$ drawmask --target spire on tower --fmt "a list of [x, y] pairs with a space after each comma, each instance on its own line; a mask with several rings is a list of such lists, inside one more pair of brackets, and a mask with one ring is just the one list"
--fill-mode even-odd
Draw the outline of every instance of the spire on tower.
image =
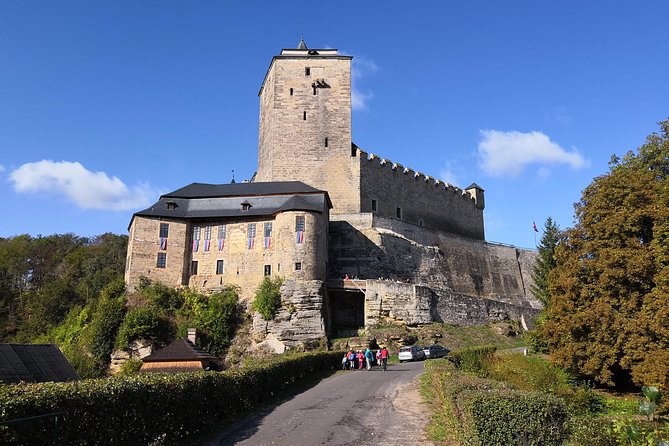
[[299, 43], [298, 44], [297, 49], [304, 50], [308, 49], [308, 48], [303, 38], [301, 38]]

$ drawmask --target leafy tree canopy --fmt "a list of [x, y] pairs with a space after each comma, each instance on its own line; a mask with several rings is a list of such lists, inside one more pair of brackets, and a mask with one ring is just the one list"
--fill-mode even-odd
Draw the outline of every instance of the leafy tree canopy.
[[612, 157], [608, 174], [597, 177], [583, 192], [581, 200], [575, 205], [576, 225], [564, 233], [564, 238], [555, 251], [556, 266], [549, 275], [550, 304], [541, 330], [556, 361], [572, 371], [609, 385], [629, 383], [655, 385], [666, 388], [669, 384], [669, 246], [669, 120], [660, 123], [661, 132], [651, 134], [636, 152], [629, 152], [622, 158]]

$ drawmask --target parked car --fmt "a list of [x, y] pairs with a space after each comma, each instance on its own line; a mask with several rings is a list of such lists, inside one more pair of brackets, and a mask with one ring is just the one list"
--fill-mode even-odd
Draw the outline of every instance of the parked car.
[[404, 347], [401, 347], [399, 353], [398, 357], [400, 362], [408, 361], [425, 360], [425, 354], [423, 349], [417, 346], [408, 346]]
[[440, 345], [435, 344], [435, 345], [428, 346], [423, 349], [426, 359], [432, 359], [447, 356], [450, 351], [451, 350]]

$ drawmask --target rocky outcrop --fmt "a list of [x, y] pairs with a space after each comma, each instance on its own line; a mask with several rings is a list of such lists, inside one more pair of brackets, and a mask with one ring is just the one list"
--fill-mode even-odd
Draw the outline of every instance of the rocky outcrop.
[[131, 342], [127, 349], [122, 349], [116, 350], [111, 353], [111, 362], [109, 368], [110, 373], [113, 375], [119, 372], [123, 364], [131, 358], [142, 359], [152, 354], [154, 349], [152, 344], [147, 341], [141, 340], [136, 340]]
[[324, 302], [325, 290], [323, 281], [298, 281], [286, 280], [281, 288], [281, 295], [282, 303], [281, 307], [273, 319], [266, 322], [258, 312], [253, 315], [253, 326], [252, 330], [253, 338], [258, 347], [267, 347], [278, 353], [283, 353], [286, 349], [303, 348], [325, 337], [324, 314]]

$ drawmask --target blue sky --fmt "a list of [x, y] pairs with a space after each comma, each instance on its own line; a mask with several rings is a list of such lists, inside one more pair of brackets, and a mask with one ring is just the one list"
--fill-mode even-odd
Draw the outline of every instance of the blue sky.
[[234, 168], [237, 181], [252, 176], [257, 163], [258, 91], [272, 56], [299, 43], [301, 29], [310, 48], [332, 47], [353, 56], [353, 139], [360, 148], [464, 188], [474, 181], [486, 190], [486, 239], [526, 247], [534, 247], [533, 220], [540, 227], [550, 215], [564, 228], [573, 224], [573, 204], [593, 178], [606, 172], [611, 155], [637, 148], [669, 114], [669, 1], [537, 1], [349, 2], [116, 1], [112, 2], [0, 0], [0, 196], [3, 202], [0, 235], [69, 233], [90, 236], [106, 232], [125, 233], [132, 213], [155, 201], [159, 195], [193, 182], [229, 183]]

